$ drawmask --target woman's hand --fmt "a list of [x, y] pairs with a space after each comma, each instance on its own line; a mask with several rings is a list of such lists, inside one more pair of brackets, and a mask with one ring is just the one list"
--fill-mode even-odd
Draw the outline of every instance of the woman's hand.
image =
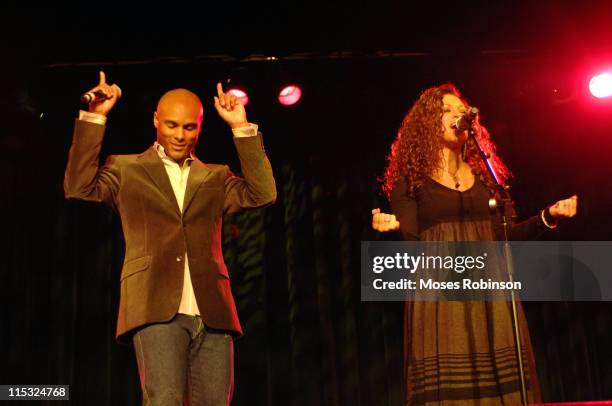
[[396, 219], [395, 215], [391, 214], [381, 213], [379, 208], [377, 208], [372, 210], [372, 228], [377, 231], [381, 232], [396, 231], [400, 229], [400, 223]]
[[577, 210], [578, 199], [577, 194], [567, 199], [561, 200], [557, 202], [548, 209], [551, 216], [556, 219], [567, 218], [575, 217]]

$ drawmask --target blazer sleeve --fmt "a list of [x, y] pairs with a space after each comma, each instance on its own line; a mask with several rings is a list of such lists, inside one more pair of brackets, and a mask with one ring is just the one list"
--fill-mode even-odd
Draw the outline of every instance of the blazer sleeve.
[[99, 169], [99, 156], [105, 129], [103, 125], [80, 120], [76, 120], [74, 130], [72, 144], [69, 153], [64, 179], [64, 193], [66, 198], [103, 203], [117, 211], [116, 197], [119, 189], [120, 179], [120, 171], [116, 162], [117, 156], [110, 156], [103, 167]]
[[404, 240], [419, 240], [418, 219], [418, 212], [417, 203], [414, 198], [407, 196], [405, 183], [402, 179], [395, 183], [390, 199], [391, 208], [400, 224], [400, 230]]
[[247, 137], [234, 137], [234, 141], [237, 150], [242, 171], [244, 178], [233, 175], [228, 167], [224, 187], [225, 196], [224, 203], [224, 213], [233, 213], [246, 208], [254, 208], [267, 206], [275, 202], [277, 195], [276, 187], [271, 166], [263, 147], [261, 132], [257, 136]]

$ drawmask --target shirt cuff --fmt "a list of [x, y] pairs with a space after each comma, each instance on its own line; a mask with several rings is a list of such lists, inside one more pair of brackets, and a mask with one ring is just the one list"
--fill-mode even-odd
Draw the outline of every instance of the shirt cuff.
[[258, 126], [259, 125], [250, 123], [246, 126], [232, 129], [232, 134], [233, 132], [234, 137], [238, 138], [245, 137], [249, 137], [256, 136], [258, 133]]
[[102, 125], [106, 125], [107, 117], [101, 114], [93, 113], [82, 110], [80, 110], [79, 113], [79, 120], [85, 121]]

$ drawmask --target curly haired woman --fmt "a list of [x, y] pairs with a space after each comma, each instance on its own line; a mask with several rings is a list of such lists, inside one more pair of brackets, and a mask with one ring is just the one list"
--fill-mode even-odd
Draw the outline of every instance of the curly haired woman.
[[[468, 108], [455, 86], [448, 84], [425, 90], [406, 115], [392, 145], [384, 178], [383, 189], [390, 201], [393, 214], [381, 213], [379, 209], [373, 210], [373, 228], [379, 231], [399, 230], [405, 240], [452, 241], [485, 240], [504, 240], [499, 217], [491, 214], [488, 204], [489, 199], [496, 196], [496, 186], [480, 157], [477, 148], [466, 132], [458, 130], [455, 124]], [[501, 301], [406, 301], [404, 329], [406, 405], [488, 405], [517, 404], [521, 403], [519, 369], [516, 361], [511, 304]], [[575, 216], [578, 196], [572, 196], [543, 210], [537, 215], [521, 223], [511, 224], [509, 240], [533, 239], [547, 228], [554, 228], [558, 219]], [[540, 392], [526, 320], [519, 303], [519, 323], [521, 328], [528, 403], [540, 402]], [[497, 179], [502, 184], [509, 178], [510, 172], [498, 156], [486, 130], [476, 122], [478, 142], [488, 154]]]

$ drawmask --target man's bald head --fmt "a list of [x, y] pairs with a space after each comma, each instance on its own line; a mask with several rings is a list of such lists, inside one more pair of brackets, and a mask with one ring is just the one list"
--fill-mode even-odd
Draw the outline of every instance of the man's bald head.
[[200, 132], [203, 115], [203, 108], [199, 97], [189, 90], [183, 89], [175, 89], [167, 92], [160, 98], [154, 117], [154, 125], [157, 130], [157, 142], [163, 147], [165, 154], [180, 164], [192, 153], [198, 138]]
[[178, 88], [166, 92], [160, 99], [157, 106], [157, 114], [173, 112], [178, 109], [182, 109], [187, 113], [196, 114], [200, 123], [201, 123], [203, 116], [203, 109], [201, 101], [196, 94], [186, 89]]

